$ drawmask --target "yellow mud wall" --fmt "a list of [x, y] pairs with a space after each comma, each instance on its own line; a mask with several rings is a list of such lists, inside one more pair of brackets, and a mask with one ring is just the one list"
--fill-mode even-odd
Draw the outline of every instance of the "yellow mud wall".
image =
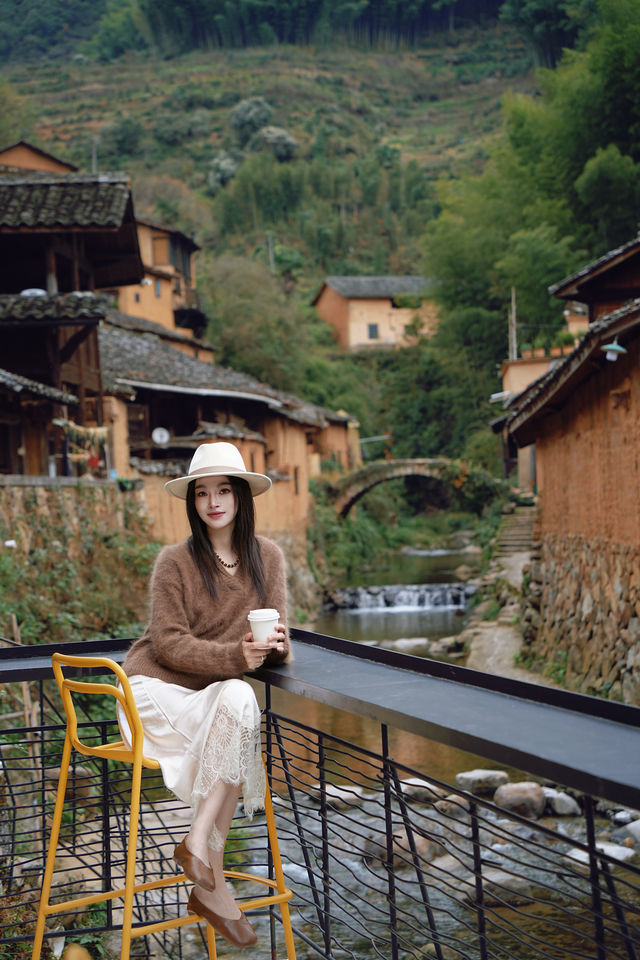
[[345, 348], [349, 347], [349, 305], [347, 300], [330, 287], [326, 286], [316, 304], [316, 309], [320, 317], [334, 329], [339, 347]]
[[[412, 322], [417, 315], [420, 319], [422, 332], [426, 335], [434, 333], [437, 326], [437, 313], [434, 305], [426, 300], [419, 309], [411, 308], [394, 308], [388, 298], [378, 299], [353, 299], [349, 303], [348, 337], [346, 346], [353, 349], [362, 346], [396, 346], [405, 343], [405, 327]], [[373, 339], [369, 335], [369, 324], [378, 324], [378, 337]]]

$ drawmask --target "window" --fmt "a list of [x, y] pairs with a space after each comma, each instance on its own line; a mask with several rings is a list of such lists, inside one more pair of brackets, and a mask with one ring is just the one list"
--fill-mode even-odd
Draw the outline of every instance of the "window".
[[140, 295], [137, 291], [134, 295], [135, 304], [136, 303], [140, 303]]
[[370, 340], [379, 338], [379, 331], [377, 323], [368, 323], [368, 337]]
[[157, 299], [161, 297], [161, 283], [160, 279], [156, 278], [154, 282], [155, 295]]

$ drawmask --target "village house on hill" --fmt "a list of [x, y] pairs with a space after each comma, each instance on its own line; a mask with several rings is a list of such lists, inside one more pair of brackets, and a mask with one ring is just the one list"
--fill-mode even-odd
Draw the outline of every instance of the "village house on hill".
[[[257, 502], [259, 527], [264, 533], [290, 535], [304, 543], [309, 505], [308, 483], [325, 459], [349, 468], [361, 462], [357, 424], [348, 414], [326, 411], [246, 375], [215, 365], [211, 345], [197, 336], [206, 322], [195, 297], [192, 255], [198, 246], [178, 231], [135, 218], [129, 180], [121, 174], [79, 174], [60, 161], [61, 169], [50, 170], [57, 160], [23, 143], [0, 153], [0, 251], [3, 270], [0, 286], [0, 485], [21, 485], [30, 477], [45, 485], [75, 479], [99, 482], [133, 481], [141, 484], [157, 538], [172, 541], [188, 534], [182, 504], [160, 494], [165, 478], [184, 472], [196, 446], [207, 439], [230, 439], [240, 447], [250, 469], [266, 473], [275, 481], [269, 497]], [[47, 169], [18, 169], [15, 162], [26, 159]]]
[[419, 334], [432, 334], [437, 326], [437, 315], [435, 306], [429, 298], [429, 281], [422, 276], [328, 276], [311, 302], [320, 317], [333, 328], [338, 345], [346, 351], [371, 347], [393, 347], [406, 345]]
[[523, 616], [526, 655], [541, 662], [556, 664], [569, 687], [640, 705], [640, 483], [640, 238], [632, 239], [551, 288], [551, 293], [586, 304], [591, 323], [575, 349], [508, 402], [502, 428], [519, 448], [534, 445], [538, 502], [538, 552], [532, 564], [530, 585]]

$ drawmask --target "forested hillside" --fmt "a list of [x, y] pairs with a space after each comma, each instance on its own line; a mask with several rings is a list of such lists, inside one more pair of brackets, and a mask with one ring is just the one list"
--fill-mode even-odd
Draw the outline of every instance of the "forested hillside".
[[0, 0], [0, 57], [21, 60], [42, 56], [62, 56], [79, 52], [79, 41], [90, 40], [87, 50], [107, 60], [130, 50], [153, 49], [174, 54], [196, 49], [234, 48], [294, 44], [332, 45], [338, 40], [365, 46], [409, 47], [417, 45], [444, 31], [482, 27], [495, 23], [499, 16], [517, 26], [531, 42], [542, 63], [553, 66], [563, 46], [573, 45], [593, 16], [594, 0], [457, 0], [255, 0], [56, 0]]
[[[0, 133], [5, 143], [22, 135], [89, 170], [94, 155], [99, 169], [125, 169], [133, 178], [137, 212], [191, 232], [200, 244], [199, 284], [218, 360], [361, 418], [363, 435], [390, 433], [395, 455], [449, 454], [497, 466], [488, 395], [500, 388], [496, 368], [506, 352], [506, 316], [512, 288], [516, 288], [520, 326], [528, 340], [550, 343], [562, 322], [561, 304], [548, 298], [547, 286], [589, 258], [636, 233], [638, 216], [640, 131], [640, 10], [634, 0], [587, 0], [549, 4], [543, 0], [508, 0], [503, 4], [450, 2], [248, 2], [235, 4], [115, 0], [99, 3], [0, 0], [0, 18], [7, 25]], [[338, 355], [330, 334], [308, 306], [325, 274], [339, 274], [422, 273], [434, 282], [442, 319], [437, 338], [391, 354]], [[25, 41], [22, 55], [13, 40], [27, 24], [46, 55], [24, 62], [34, 44]], [[121, 47], [104, 45], [126, 21], [133, 48], [114, 62]], [[59, 26], [66, 10], [74, 26]]]

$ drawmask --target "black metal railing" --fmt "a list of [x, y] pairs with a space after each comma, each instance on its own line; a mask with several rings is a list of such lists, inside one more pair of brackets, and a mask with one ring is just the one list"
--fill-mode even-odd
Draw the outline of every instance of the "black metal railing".
[[[628, 802], [640, 798], [628, 743], [639, 744], [638, 709], [604, 705], [561, 692], [510, 686], [458, 668], [381, 655], [298, 631], [294, 665], [263, 673], [265, 704], [264, 742], [286, 877], [294, 892], [292, 914], [300, 958], [410, 960], [465, 958], [469, 960], [636, 959], [640, 956], [640, 873], [633, 832], [622, 821], [639, 819]], [[541, 718], [516, 749], [530, 757], [538, 781], [545, 763], [550, 769], [549, 783], [576, 802], [571, 816], [556, 816], [549, 806], [541, 819], [527, 818], [400, 761], [387, 718], [400, 716], [398, 700], [404, 703], [405, 728], [418, 732], [418, 719], [435, 724], [420, 696], [436, 701], [438, 684], [453, 684], [448, 701], [462, 688], [472, 715], [474, 696], [504, 712], [539, 710]], [[33, 698], [40, 701], [42, 723], [1, 730], [0, 819], [0, 946], [24, 950], [29, 943], [46, 852], [48, 825], [65, 727], [47, 670], [48, 650], [29, 648], [21, 665], [2, 650], [0, 679], [34, 683]], [[129, 785], [126, 766], [78, 758], [72, 772], [54, 889], [60, 900], [84, 890], [109, 889], [124, 873]], [[174, 840], [186, 831], [190, 811], [167, 794], [156, 774], [145, 778], [138, 864], [141, 881], [172, 874]], [[279, 687], [353, 708], [355, 698], [379, 731], [379, 748], [371, 749], [275, 708]], [[235, 820], [226, 854], [229, 866], [268, 874], [269, 860], [264, 821], [258, 816], [251, 823]], [[106, 934], [109, 946], [117, 953], [120, 909], [116, 901], [82, 914], [61, 915], [62, 931], [50, 930], [47, 940]], [[486, 741], [489, 761], [504, 767], [516, 751], [509, 729], [489, 743], [486, 738], [496, 719], [479, 713], [473, 734], [443, 724], [441, 739], [475, 750], [479, 739]], [[136, 941], [137, 956], [192, 958], [206, 955], [201, 934], [192, 926]], [[138, 896], [135, 922], [185, 911], [186, 891], [180, 884]], [[252, 960], [284, 956], [276, 911], [254, 919], [260, 937]], [[577, 787], [595, 776], [588, 754], [600, 754], [608, 740], [611, 752], [624, 749], [619, 776], [611, 756], [597, 799]], [[83, 720], [83, 735], [103, 742], [118, 735], [114, 719], [94, 717]], [[561, 745], [551, 743], [546, 725], [558, 724], [556, 740], [588, 733], [591, 742], [576, 743], [559, 779]], [[85, 652], [122, 658], [127, 641], [80, 645]], [[375, 692], [377, 675], [387, 684]], [[237, 895], [250, 894], [241, 884]]]

